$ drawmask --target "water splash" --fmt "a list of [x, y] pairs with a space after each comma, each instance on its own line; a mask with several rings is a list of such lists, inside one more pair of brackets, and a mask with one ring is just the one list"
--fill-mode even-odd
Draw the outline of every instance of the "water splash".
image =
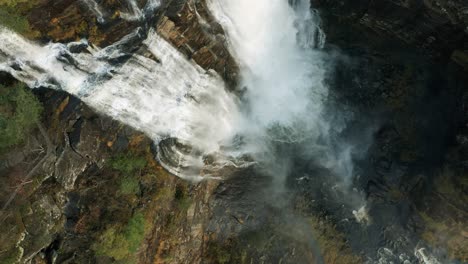
[[[222, 164], [232, 164], [237, 167], [250, 163], [241, 159], [247, 153], [252, 154], [259, 161], [271, 161], [271, 144], [304, 144], [317, 157], [323, 159], [320, 163], [337, 171], [348, 171], [350, 160], [334, 153], [329, 146], [330, 125], [324, 117], [324, 103], [329, 93], [324, 81], [326, 70], [322, 49], [326, 36], [320, 28], [320, 20], [307, 1], [259, 0], [254, 3], [247, 0], [210, 0], [209, 5], [215, 16], [227, 30], [230, 46], [242, 69], [242, 82], [246, 89], [242, 101], [225, 91], [224, 83], [214, 71], [206, 71], [187, 59], [152, 30], [147, 34], [138, 30], [110, 46], [103, 49], [88, 48], [89, 53], [71, 53], [65, 44], [52, 44], [42, 47], [27, 41], [15, 34], [4, 29], [0, 31], [0, 38], [4, 44], [0, 49], [4, 55], [0, 68], [33, 87], [48, 87], [54, 89], [62, 89], [77, 96], [96, 110], [144, 132], [158, 143], [163, 141], [173, 145], [161, 144], [159, 158], [169, 170], [184, 178], [200, 178], [204, 167], [218, 168]], [[143, 13], [134, 0], [128, 0], [132, 14], [139, 16]], [[85, 0], [99, 17], [103, 15], [99, 8], [93, 0]], [[159, 0], [148, 1], [145, 8], [155, 8], [161, 4]], [[139, 52], [135, 52], [136, 40], [145, 39]], [[209, 157], [217, 157], [215, 163]], [[217, 177], [210, 172], [208, 177]]]
[[98, 3], [94, 0], [82, 0], [96, 16], [98, 22], [102, 24], [103, 23], [105, 23], [104, 14], [101, 8]]
[[181, 168], [190, 167], [190, 170], [174, 171], [177, 175], [187, 179], [195, 180], [200, 179], [200, 170], [204, 163], [202, 154], [209, 154], [218, 152], [225, 141], [237, 134], [234, 125], [239, 117], [235, 97], [226, 92], [222, 79], [214, 71], [206, 71], [188, 60], [173, 47], [152, 30], [144, 41], [141, 53], [150, 53], [150, 58], [136, 53], [122, 65], [115, 63], [115, 59], [126, 54], [122, 48], [139, 34], [133, 33], [113, 45], [101, 50], [88, 49], [89, 53], [72, 54], [64, 44], [50, 44], [44, 47], [35, 44], [6, 29], [0, 29], [0, 70], [8, 72], [31, 87], [46, 87], [63, 90], [77, 96], [96, 111], [112, 117], [145, 133], [157, 143], [167, 138], [176, 138], [181, 142], [190, 142], [193, 151], [186, 153], [176, 166]]
[[425, 264], [443, 264], [425, 248], [416, 248], [414, 253], [419, 262]]
[[317, 158], [320, 164], [336, 172], [347, 176], [353, 173], [349, 147], [338, 150], [333, 149], [330, 140], [331, 125], [324, 115], [325, 103], [328, 97], [328, 89], [325, 83], [325, 77], [328, 67], [325, 61], [326, 54], [322, 51], [326, 37], [320, 26], [320, 19], [316, 11], [312, 10], [308, 0], [285, 1], [281, 0], [258, 0], [253, 2], [248, 0], [209, 0], [209, 7], [216, 18], [226, 30], [231, 51], [237, 59], [242, 71], [242, 83], [246, 90], [244, 96], [244, 132], [249, 145], [256, 146], [258, 152], [263, 154], [256, 158], [264, 159], [271, 164], [278, 164], [278, 158], [264, 153], [272, 152], [271, 144], [287, 144], [304, 145], [308, 156]]
[[140, 9], [136, 0], [126, 0], [127, 4], [128, 4], [129, 12], [120, 12], [120, 17], [128, 21], [136, 21], [144, 19], [144, 14], [142, 10]]

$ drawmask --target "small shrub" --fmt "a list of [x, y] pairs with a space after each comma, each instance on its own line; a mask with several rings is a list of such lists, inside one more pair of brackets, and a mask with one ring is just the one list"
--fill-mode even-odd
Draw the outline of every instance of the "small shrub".
[[177, 185], [176, 188], [174, 195], [175, 200], [177, 204], [178, 209], [182, 211], [184, 211], [188, 210], [188, 209], [192, 203], [192, 201], [189, 195], [187, 187], [182, 185]]
[[192, 203], [192, 200], [188, 197], [184, 197], [183, 199], [177, 200], [177, 206], [180, 211], [187, 211], [190, 207]]
[[93, 247], [98, 256], [106, 256], [111, 257], [118, 261], [123, 260], [131, 260], [143, 241], [145, 233], [146, 222], [143, 213], [135, 213], [133, 217], [129, 221], [125, 227], [121, 228], [114, 226], [110, 227], [101, 235], [99, 240]]
[[120, 192], [123, 194], [129, 195], [130, 194], [138, 194], [140, 191], [140, 187], [139, 182], [136, 178], [127, 176], [128, 177], [123, 177], [120, 182]]
[[110, 161], [110, 166], [114, 169], [129, 176], [133, 174], [137, 171], [142, 169], [146, 167], [147, 163], [146, 159], [144, 157], [140, 157], [130, 153], [126, 154], [123, 154], [113, 158]]
[[18, 84], [11, 87], [5, 87], [0, 84], [0, 150], [2, 150], [21, 143], [37, 122], [39, 122], [42, 111], [42, 106], [33, 93], [22, 84]]
[[97, 255], [113, 257], [116, 260], [121, 260], [127, 258], [129, 254], [128, 250], [129, 246], [128, 242], [125, 238], [125, 236], [118, 231], [116, 227], [111, 227], [106, 230], [100, 237], [100, 242], [95, 246], [95, 250]]
[[128, 243], [128, 247], [129, 251], [133, 253], [137, 251], [137, 250], [141, 244], [144, 238], [145, 232], [145, 222], [144, 215], [141, 213], [136, 213], [130, 220], [125, 230], [125, 236], [126, 240]]
[[40, 1], [36, 0], [0, 0], [0, 26], [4, 26], [10, 29], [28, 37], [37, 37], [39, 33], [32, 30], [29, 22], [27, 18], [24, 14], [28, 12], [34, 7], [38, 5]]

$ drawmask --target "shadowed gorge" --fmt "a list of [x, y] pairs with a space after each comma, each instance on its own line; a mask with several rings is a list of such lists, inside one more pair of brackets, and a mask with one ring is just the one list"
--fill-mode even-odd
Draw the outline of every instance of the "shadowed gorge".
[[328, 264], [381, 263], [459, 264], [468, 262], [467, 132], [468, 6], [463, 0], [393, 1], [262, 0], [0, 0], [0, 99], [0, 263], [318, 263]]

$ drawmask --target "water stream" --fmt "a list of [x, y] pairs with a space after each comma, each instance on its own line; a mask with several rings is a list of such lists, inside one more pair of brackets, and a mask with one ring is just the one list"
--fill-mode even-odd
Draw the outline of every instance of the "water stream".
[[[151, 28], [147, 30], [140, 28], [108, 47], [96, 48], [85, 40], [69, 44], [53, 43], [42, 45], [29, 41], [14, 32], [0, 27], [0, 70], [8, 73], [27, 84], [31, 88], [47, 88], [61, 90], [76, 96], [99, 113], [109, 116], [144, 133], [158, 145], [157, 158], [168, 171], [184, 179], [195, 181], [210, 179], [222, 179], [222, 167], [246, 167], [257, 163], [268, 169], [279, 185], [283, 186], [289, 171], [289, 155], [278, 150], [278, 146], [294, 146], [297, 152], [344, 179], [350, 179], [353, 175], [353, 165], [351, 159], [352, 146], [336, 143], [332, 137], [341, 126], [332, 122], [326, 110], [329, 91], [325, 81], [328, 67], [324, 47], [326, 40], [318, 14], [311, 8], [309, 0], [207, 0], [209, 9], [225, 30], [230, 50], [240, 66], [242, 96], [237, 96], [227, 91], [224, 81], [215, 71], [203, 69], [194, 62], [189, 60]], [[126, 0], [128, 10], [120, 15], [125, 20], [140, 21], [147, 19], [146, 14], [162, 5], [160, 0], [150, 0], [143, 8], [134, 0]], [[96, 16], [99, 23], [105, 23], [106, 15], [95, 0], [82, 0]], [[71, 47], [82, 45], [87, 52], [71, 53]], [[431, 263], [422, 249], [416, 255], [427, 263]], [[362, 207], [354, 214], [367, 216], [366, 208]]]
[[[139, 29], [110, 46], [100, 50], [88, 45], [88, 53], [71, 53], [68, 48], [73, 45], [87, 45], [86, 41], [67, 44], [53, 43], [43, 46], [33, 43], [6, 29], [1, 29], [0, 38], [2, 44], [0, 69], [8, 72], [32, 88], [43, 87], [63, 90], [78, 97], [97, 111], [112, 117], [145, 133], [160, 145], [159, 159], [168, 170], [181, 177], [188, 179], [198, 179], [214, 177], [213, 170], [227, 164], [235, 166], [246, 166], [250, 163], [241, 160], [247, 154], [268, 160], [270, 142], [300, 143], [306, 140], [314, 144], [328, 134], [328, 125], [322, 116], [323, 102], [328, 94], [324, 81], [324, 69], [321, 50], [325, 37], [319, 26], [318, 16], [310, 10], [308, 2], [303, 0], [290, 4], [286, 1], [257, 1], [253, 4], [246, 0], [236, 1], [221, 0], [209, 2], [215, 16], [227, 30], [232, 50], [242, 68], [242, 82], [245, 87], [245, 95], [239, 98], [227, 92], [221, 78], [214, 71], [206, 71], [187, 59], [152, 29], [148, 32], [143, 32]], [[131, 14], [141, 17], [142, 12], [135, 1], [128, 0]], [[94, 1], [86, 1], [99, 18], [104, 16]], [[139, 38], [143, 39], [139, 52], [128, 51]], [[148, 7], [158, 7], [160, 1], [151, 1]], [[214, 162], [206, 163], [206, 156], [216, 157]], [[315, 149], [326, 149], [325, 144], [317, 145]], [[152, 58], [140, 54], [152, 54]], [[131, 57], [127, 60], [121, 60], [127, 56]]]

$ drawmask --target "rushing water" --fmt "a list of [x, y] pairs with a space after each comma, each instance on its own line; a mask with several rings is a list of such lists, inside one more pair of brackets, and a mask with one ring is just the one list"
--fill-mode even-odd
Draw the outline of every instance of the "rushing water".
[[[135, 54], [121, 66], [110, 62], [126, 54], [120, 47], [137, 36], [137, 32], [128, 36], [114, 45], [102, 50], [89, 50], [91, 54], [71, 54], [64, 44], [52, 44], [42, 47], [25, 40], [13, 32], [3, 29], [0, 32], [1, 51], [0, 56], [1, 61], [0, 70], [7, 71], [31, 87], [47, 87], [55, 89], [61, 89], [79, 97], [91, 107], [124, 123], [144, 132], [158, 143], [167, 138], [176, 138], [181, 142], [188, 142], [195, 148], [197, 153], [210, 153], [219, 150], [220, 143], [234, 135], [234, 120], [238, 119], [238, 110], [235, 97], [226, 92], [223, 82], [219, 76], [213, 72], [204, 70], [189, 61], [166, 41], [151, 30], [143, 43], [146, 51], [151, 53], [156, 59], [151, 59], [141, 55]], [[202, 162], [202, 154], [195, 157], [185, 155], [186, 159], [178, 161], [176, 165], [167, 167], [174, 173], [185, 178], [198, 179]], [[190, 174], [179, 172], [180, 168], [189, 168]]]
[[[244, 114], [248, 121], [249, 129], [270, 129], [276, 126], [286, 128], [283, 134], [275, 134], [273, 140], [300, 141], [305, 137], [315, 137], [323, 131], [322, 117], [323, 101], [327, 94], [327, 90], [323, 82], [324, 78], [324, 69], [320, 52], [315, 51], [313, 47], [323, 45], [323, 34], [317, 24], [317, 20], [304, 0], [299, 1], [296, 9], [283, 0], [261, 0], [255, 1], [241, 0], [237, 1], [222, 0], [209, 2], [214, 14], [227, 31], [232, 50], [241, 65], [243, 84], [246, 88], [245, 96], [247, 108]], [[311, 28], [306, 25], [311, 25], [316, 28]]]
[[[286, 176], [288, 172], [288, 153], [282, 154], [273, 149], [278, 145], [301, 146], [295, 149], [322, 166], [339, 175], [349, 178], [352, 174], [351, 149], [345, 145], [337, 147], [330, 135], [337, 127], [325, 113], [329, 92], [325, 83], [327, 67], [323, 50], [326, 38], [320, 27], [320, 18], [311, 8], [308, 0], [207, 0], [211, 11], [226, 31], [230, 49], [239, 64], [243, 94], [239, 97], [228, 92], [221, 77], [213, 71], [207, 71], [187, 59], [175, 48], [152, 29], [147, 32], [140, 28], [117, 42], [102, 49], [95, 48], [85, 40], [67, 44], [53, 43], [43, 46], [26, 40], [17, 34], [4, 28], [0, 28], [0, 71], [6, 71], [32, 88], [43, 87], [65, 91], [76, 96], [98, 112], [107, 115], [148, 135], [158, 146], [157, 158], [166, 169], [179, 177], [195, 181], [212, 178], [220, 178], [219, 169], [226, 166], [243, 167], [251, 165], [253, 160], [271, 168], [274, 175]], [[158, 0], [149, 0], [143, 8], [134, 0], [127, 0], [127, 11], [120, 14], [123, 19], [136, 21], [145, 20], [147, 15], [162, 3]], [[99, 23], [105, 23], [107, 15], [95, 0], [82, 0], [96, 16]], [[414, 255], [423, 263], [438, 263], [436, 259], [422, 249], [417, 249]], [[366, 206], [353, 212], [357, 220], [368, 218]], [[382, 249], [380, 256], [383, 261], [393, 256], [393, 252]], [[87, 52], [71, 53], [71, 47], [83, 46]], [[283, 185], [284, 177], [276, 177]]]
[[[246, 140], [258, 159], [275, 166], [289, 157], [278, 157], [277, 153], [272, 154], [271, 146], [277, 144], [295, 145], [302, 149], [303, 155], [315, 160], [322, 166], [347, 179], [352, 175], [351, 148], [346, 144], [334, 145], [331, 135], [340, 125], [330, 123], [330, 116], [325, 116], [325, 106], [328, 99], [328, 88], [325, 82], [328, 66], [326, 62], [326, 55], [322, 50], [325, 44], [326, 37], [320, 26], [320, 18], [310, 5], [310, 1], [304, 0], [285, 1], [281, 0], [259, 0], [255, 1], [243, 0], [232, 1], [228, 0], [209, 0], [209, 5], [213, 14], [226, 30], [231, 50], [241, 67], [242, 83], [246, 90], [243, 99], [242, 113], [244, 118], [243, 131]], [[284, 170], [288, 166], [282, 163], [279, 167]], [[276, 171], [280, 168], [272, 168]]]
[[[75, 45], [87, 45], [87, 42], [64, 44], [50, 44], [43, 47], [28, 41], [8, 30], [2, 28], [0, 35], [2, 44], [0, 69], [9, 72], [32, 87], [46, 87], [63, 90], [77, 96], [94, 109], [146, 133], [160, 146], [158, 157], [168, 170], [184, 178], [197, 179], [214, 176], [212, 171], [227, 164], [238, 167], [251, 164], [238, 159], [246, 154], [264, 158], [270, 142], [296, 143], [306, 141], [314, 143], [327, 134], [328, 126], [322, 117], [323, 102], [328, 94], [324, 82], [324, 69], [320, 51], [324, 41], [324, 33], [320, 30], [318, 17], [311, 11], [306, 0], [295, 1], [291, 4], [282, 0], [260, 0], [253, 3], [247, 0], [233, 1], [222, 0], [210, 2], [211, 10], [227, 30], [232, 50], [242, 67], [242, 77], [246, 92], [241, 100], [227, 92], [220, 77], [212, 71], [206, 71], [183, 57], [178, 51], [151, 29], [147, 34], [137, 30], [116, 43], [103, 49], [87, 48], [89, 53], [70, 53], [69, 47]], [[129, 15], [139, 17], [143, 14], [136, 1], [128, 0]], [[104, 19], [105, 15], [94, 0], [85, 0], [98, 18]], [[129, 51], [134, 39], [145, 38], [139, 52]], [[148, 1], [145, 9], [158, 7], [160, 1]], [[216, 158], [209, 165], [205, 162], [208, 155]], [[122, 64], [117, 62], [121, 57], [132, 56]], [[141, 55], [149, 52], [155, 59]]]

